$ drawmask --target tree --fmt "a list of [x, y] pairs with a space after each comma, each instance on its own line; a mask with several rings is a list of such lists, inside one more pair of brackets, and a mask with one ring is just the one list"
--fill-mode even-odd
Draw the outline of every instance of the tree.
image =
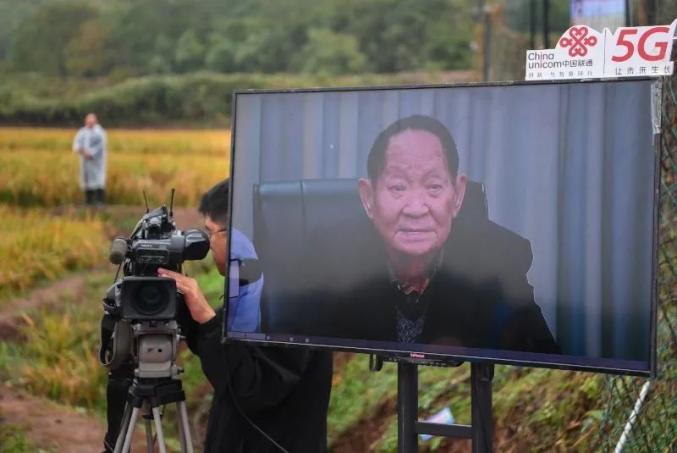
[[147, 72], [158, 74], [172, 73], [172, 65], [174, 50], [174, 42], [164, 34], [160, 34], [156, 37], [153, 49], [153, 54], [145, 68]]
[[236, 63], [235, 59], [236, 51], [236, 46], [229, 39], [216, 34], [211, 39], [212, 43], [205, 57], [205, 65], [208, 69], [219, 72], [230, 72], [236, 70]]
[[30, 16], [40, 4], [46, 0], [24, 0], [20, 1], [12, 0], [0, 0], [0, 61], [7, 59], [11, 44], [17, 28], [26, 17]]
[[360, 52], [357, 40], [354, 36], [336, 33], [328, 29], [313, 28], [308, 31], [308, 41], [301, 51], [294, 59], [293, 68], [304, 72], [331, 74], [341, 74], [362, 71], [365, 67], [366, 60], [364, 55]]
[[[472, 54], [469, 47], [474, 25], [469, 15], [476, 0], [92, 0], [0, 0], [0, 61], [4, 47], [11, 45], [11, 59], [16, 69], [58, 75], [94, 76], [118, 73], [120, 78], [145, 74], [187, 72], [208, 68], [220, 72], [272, 72], [306, 71], [333, 74], [362, 71], [385, 72], [469, 68]], [[5, 25], [16, 31], [8, 35]]]
[[68, 72], [67, 63], [67, 48], [73, 38], [77, 36], [83, 23], [96, 17], [97, 10], [83, 1], [69, 1], [46, 2], [19, 25], [11, 50], [11, 61], [17, 69], [27, 71], [34, 71], [52, 75], [66, 76]]
[[74, 36], [66, 47], [64, 55], [66, 68], [69, 75], [89, 77], [98, 76], [105, 74], [109, 71], [111, 64], [109, 56], [110, 52], [110, 48], [108, 40], [110, 29], [104, 23], [103, 25], [98, 17], [81, 23], [78, 34]]
[[203, 45], [198, 39], [195, 33], [192, 29], [187, 29], [181, 36], [178, 41], [176, 46], [175, 59], [176, 67], [182, 72], [198, 69], [204, 60], [204, 54], [205, 50]]
[[358, 39], [361, 52], [365, 55], [372, 69], [377, 72], [393, 72], [419, 70], [431, 67], [450, 68], [465, 67], [460, 62], [468, 63], [470, 55], [469, 42], [472, 37], [472, 25], [469, 19], [469, 0], [372, 0], [367, 2], [356, 0], [332, 0], [337, 2], [332, 18], [333, 29], [339, 32], [353, 35]]

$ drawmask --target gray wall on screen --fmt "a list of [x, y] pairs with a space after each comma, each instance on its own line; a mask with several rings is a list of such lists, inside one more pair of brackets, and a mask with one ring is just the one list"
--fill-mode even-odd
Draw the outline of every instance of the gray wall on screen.
[[650, 81], [616, 84], [542, 85], [511, 87], [466, 87], [450, 89], [418, 89], [385, 91], [247, 94], [238, 96], [235, 144], [235, 177], [234, 224], [251, 237], [251, 188], [254, 183], [305, 178], [357, 177], [366, 175], [366, 157], [377, 134], [396, 119], [413, 114], [431, 115], [446, 124], [457, 142], [461, 171], [486, 185], [490, 219], [531, 240], [534, 259], [528, 277], [535, 290], [535, 297], [560, 345], [569, 354], [596, 357], [622, 355], [648, 357], [648, 333], [651, 280], [654, 161], [651, 132]]

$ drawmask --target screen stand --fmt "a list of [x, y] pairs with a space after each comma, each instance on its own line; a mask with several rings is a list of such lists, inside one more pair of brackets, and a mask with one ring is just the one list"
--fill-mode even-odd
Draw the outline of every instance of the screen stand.
[[471, 363], [471, 425], [454, 424], [450, 425], [418, 421], [418, 364], [405, 361], [398, 361], [398, 398], [397, 402], [398, 414], [398, 453], [418, 453], [418, 435], [422, 434], [449, 437], [472, 439], [472, 453], [492, 453], [493, 428], [492, 411], [492, 383], [495, 365], [483, 363]]

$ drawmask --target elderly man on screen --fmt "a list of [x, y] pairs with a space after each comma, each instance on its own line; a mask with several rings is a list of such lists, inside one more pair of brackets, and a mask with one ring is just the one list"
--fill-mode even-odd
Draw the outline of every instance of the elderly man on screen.
[[360, 275], [359, 282], [340, 297], [332, 328], [334, 335], [366, 340], [555, 353], [559, 350], [533, 297], [533, 289], [526, 277], [532, 258], [529, 241], [483, 217], [459, 222], [468, 183], [466, 176], [458, 171], [459, 160], [455, 142], [445, 126], [434, 118], [417, 115], [398, 120], [386, 128], [375, 140], [368, 157], [368, 178], [359, 180], [359, 194], [365, 212], [373, 225], [373, 233], [357, 237], [359, 256], [351, 260], [358, 269], [352, 272]]
[[102, 205], [105, 199], [106, 161], [107, 143], [106, 132], [99, 124], [95, 114], [91, 113], [86, 115], [84, 127], [80, 128], [74, 139], [73, 146], [73, 152], [80, 155], [80, 185], [85, 194], [85, 201], [87, 205]]

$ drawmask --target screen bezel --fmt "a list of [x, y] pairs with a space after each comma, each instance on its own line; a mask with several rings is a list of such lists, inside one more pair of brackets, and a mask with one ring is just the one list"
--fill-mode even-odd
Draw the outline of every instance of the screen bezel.
[[[230, 341], [242, 341], [256, 344], [292, 347], [299, 346], [314, 349], [376, 354], [381, 354], [399, 360], [453, 362], [464, 361], [480, 363], [488, 363], [629, 375], [655, 377], [657, 372], [657, 347], [656, 343], [658, 286], [657, 282], [660, 202], [661, 196], [661, 172], [660, 115], [658, 125], [659, 132], [656, 131], [656, 120], [652, 117], [653, 131], [654, 172], [653, 191], [651, 287], [649, 343], [649, 361], [643, 362], [626, 360], [528, 352], [416, 344], [419, 348], [402, 349], [389, 347], [391, 342], [321, 337], [258, 333], [229, 332], [227, 328], [228, 308], [227, 298], [224, 298], [223, 320], [221, 324], [223, 343]], [[256, 89], [234, 90], [232, 96], [230, 166], [229, 178], [230, 182], [229, 206], [233, 206], [235, 187], [234, 183], [237, 153], [234, 147], [237, 128], [237, 106], [239, 97], [249, 95], [274, 94], [315, 93], [381, 91], [455, 88], [476, 88], [551, 85], [629, 83], [651, 80], [652, 115], [656, 115], [655, 107], [656, 99], [662, 96], [662, 80], [647, 77], [612, 79], [581, 79], [546, 81], [473, 82], [448, 84], [400, 85], [337, 87], [323, 87], [280, 89]], [[232, 208], [227, 217], [228, 241], [232, 240]], [[431, 348], [441, 348], [459, 351], [455, 353], [431, 352]], [[230, 256], [228, 252], [225, 276], [230, 274]], [[225, 278], [224, 294], [229, 294], [229, 278]], [[648, 364], [648, 368], [629, 366], [633, 364]], [[483, 355], [476, 355], [482, 351], [488, 351]], [[414, 349], [428, 349], [425, 351], [418, 351]]]

